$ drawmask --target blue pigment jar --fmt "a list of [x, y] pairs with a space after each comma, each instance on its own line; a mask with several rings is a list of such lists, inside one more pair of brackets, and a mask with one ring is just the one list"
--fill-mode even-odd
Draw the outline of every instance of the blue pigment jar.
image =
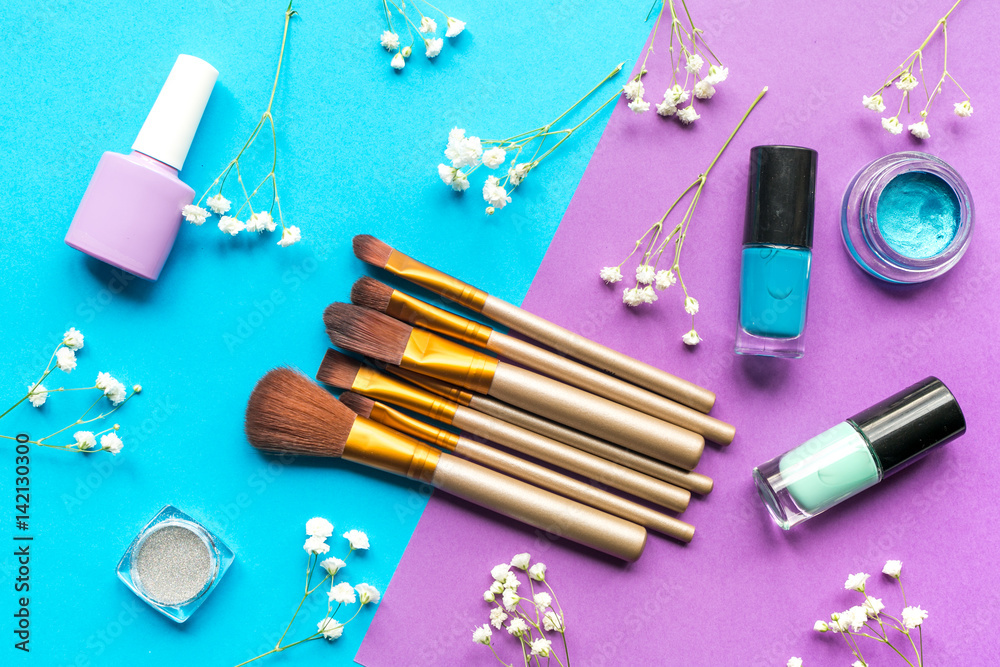
[[813, 149], [790, 146], [759, 146], [751, 149], [747, 204], [741, 261], [739, 322], [735, 353], [793, 358], [801, 357], [804, 352], [804, 339], [811, 264], [817, 154]]
[[932, 279], [944, 273], [956, 264], [965, 252], [971, 239], [974, 223], [974, 205], [967, 184], [951, 166], [936, 157], [921, 152], [900, 152], [877, 159], [859, 171], [847, 187], [842, 206], [842, 231], [847, 250], [865, 271], [883, 280], [896, 283], [918, 283]]

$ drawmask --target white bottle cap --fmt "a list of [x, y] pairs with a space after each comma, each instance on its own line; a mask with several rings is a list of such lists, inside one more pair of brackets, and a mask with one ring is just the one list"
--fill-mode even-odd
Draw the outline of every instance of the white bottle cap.
[[202, 59], [182, 54], [177, 59], [139, 133], [131, 148], [177, 169], [182, 168], [192, 141], [217, 78], [218, 71]]

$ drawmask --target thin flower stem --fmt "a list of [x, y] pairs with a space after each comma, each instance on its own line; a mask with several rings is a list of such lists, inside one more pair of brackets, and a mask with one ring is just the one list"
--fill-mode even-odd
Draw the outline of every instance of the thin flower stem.
[[298, 13], [291, 9], [294, 1], [290, 0], [285, 13], [285, 20], [281, 45], [277, 67], [271, 93], [267, 107], [264, 115], [269, 117], [273, 104], [283, 61], [283, 56], [287, 40], [290, 19]]
[[491, 643], [488, 645], [491, 650], [498, 661], [505, 667], [513, 667], [513, 665], [505, 662], [500, 657]]
[[[614, 69], [589, 91], [576, 102], [544, 127], [546, 130], [567, 115], [600, 88], [601, 86], [620, 72], [625, 62], [621, 62]], [[615, 97], [617, 99], [617, 91]]]

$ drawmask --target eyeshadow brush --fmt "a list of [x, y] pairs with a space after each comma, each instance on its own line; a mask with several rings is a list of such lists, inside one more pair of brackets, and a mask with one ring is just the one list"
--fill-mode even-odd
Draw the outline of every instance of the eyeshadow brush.
[[560, 495], [620, 517], [684, 542], [690, 542], [694, 533], [694, 526], [545, 467], [426, 423], [403, 413], [385, 404], [346, 390], [338, 399], [359, 415], [439, 448]]
[[422, 329], [417, 329], [379, 312], [350, 304], [332, 303], [323, 313], [329, 339], [336, 345], [356, 353], [440, 379], [526, 410], [688, 470], [696, 466], [704, 450], [705, 440], [699, 435], [646, 414], [530, 371], [499, 360]]
[[427, 303], [365, 275], [354, 283], [351, 292], [351, 303], [378, 311], [414, 326], [423, 328], [485, 350], [542, 374], [694, 432], [714, 442], [725, 445], [731, 443], [735, 435], [735, 427], [713, 417], [607, 374]]
[[690, 502], [691, 492], [527, 430], [483, 414], [376, 370], [331, 349], [327, 351], [316, 376], [319, 381], [339, 389], [348, 390], [416, 413], [542, 461], [674, 511], [684, 511]]
[[356, 235], [353, 240], [354, 253], [362, 261], [388, 271], [438, 295], [447, 298], [488, 318], [560, 352], [637, 385], [705, 413], [714, 405], [715, 396], [713, 392], [590, 340], [417, 261], [371, 235]]
[[301, 373], [287, 368], [280, 368], [271, 371], [258, 381], [248, 401], [245, 420], [245, 431], [250, 444], [263, 451], [284, 454], [338, 457], [425, 482], [468, 501], [540, 529], [627, 561], [634, 561], [642, 554], [646, 540], [646, 531], [642, 526], [522, 482], [436, 449], [357, 415]]

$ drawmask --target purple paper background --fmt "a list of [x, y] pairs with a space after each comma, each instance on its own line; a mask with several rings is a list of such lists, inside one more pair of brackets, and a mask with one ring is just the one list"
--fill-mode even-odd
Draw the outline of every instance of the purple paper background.
[[[877, 115], [860, 107], [860, 98], [924, 37], [951, 2], [872, 3], [866, 0], [818, 3], [698, 0], [691, 9], [732, 71], [714, 100], [700, 106], [703, 118], [688, 129], [649, 113], [635, 116], [620, 101], [525, 300], [525, 307], [603, 343], [718, 391], [715, 415], [737, 425], [737, 439], [728, 450], [710, 446], [698, 470], [716, 478], [716, 491], [693, 503], [683, 518], [699, 527], [694, 542], [685, 547], [652, 534], [641, 561], [627, 567], [564, 543], [548, 543], [534, 532], [441, 494], [432, 496], [356, 659], [364, 665], [497, 664], [487, 648], [471, 643], [472, 628], [486, 621], [489, 606], [480, 599], [492, 566], [523, 550], [544, 561], [567, 614], [572, 664], [784, 665], [790, 655], [803, 656], [806, 666], [851, 664], [841, 638], [812, 633], [812, 622], [858, 601], [841, 587], [848, 572], [873, 572], [872, 592], [898, 613], [898, 595], [878, 573], [886, 558], [902, 559], [909, 601], [930, 610], [924, 641], [928, 665], [990, 664], [1000, 649], [991, 618], [1000, 601], [998, 515], [995, 330], [998, 326], [996, 196], [996, 88], [978, 73], [996, 71], [996, 54], [983, 48], [994, 41], [998, 13], [989, 2], [964, 2], [950, 23], [950, 69], [973, 95], [976, 117], [962, 121], [949, 113], [957, 94], [949, 86], [930, 118], [932, 138], [924, 143], [883, 133]], [[967, 435], [878, 487], [785, 535], [771, 523], [752, 488], [750, 469], [900, 389], [934, 373], [958, 396], [970, 425]], [[805, 359], [795, 361], [737, 357], [732, 353], [748, 149], [767, 142], [810, 146], [820, 151], [812, 288]], [[925, 150], [946, 159], [966, 178], [976, 199], [978, 226], [968, 254], [955, 269], [929, 285], [895, 288], [869, 278], [846, 255], [839, 232], [839, 209], [844, 187], [859, 168], [877, 157], [900, 150]], [[632, 243], [708, 162], [761, 86], [771, 89], [712, 173], [684, 250], [682, 268], [692, 294], [702, 302], [696, 325], [705, 340], [696, 350], [684, 349], [679, 336], [689, 328], [679, 289], [673, 288], [652, 305], [629, 311], [620, 302], [620, 289], [606, 287], [596, 278], [599, 267], [620, 261]], [[647, 97], [658, 102], [668, 76], [666, 41], [648, 63]], [[903, 662], [869, 642], [865, 656], [876, 666]], [[514, 645], [499, 636], [500, 653], [520, 665]], [[929, 72], [939, 71], [940, 43], [929, 48]]]

